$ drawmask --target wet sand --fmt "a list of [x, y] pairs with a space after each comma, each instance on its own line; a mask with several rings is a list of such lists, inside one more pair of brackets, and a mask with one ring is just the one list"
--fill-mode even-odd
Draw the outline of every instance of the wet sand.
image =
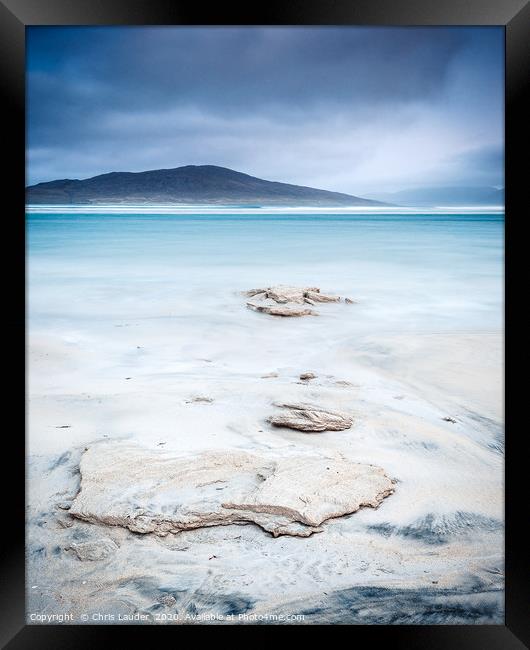
[[[503, 500], [502, 339], [500, 331], [425, 331], [412, 334], [367, 333], [351, 336], [340, 326], [342, 311], [356, 306], [333, 305], [318, 319], [281, 320], [247, 311], [234, 292], [231, 328], [223, 332], [210, 329], [209, 337], [176, 339], [172, 319], [105, 319], [97, 327], [48, 331], [37, 327], [29, 335], [28, 530], [28, 615], [71, 613], [74, 624], [87, 615], [92, 623], [257, 622], [302, 622], [391, 623], [500, 623], [503, 618]], [[273, 537], [255, 525], [232, 525], [186, 531], [163, 538], [83, 521], [68, 515], [68, 507], [80, 488], [79, 462], [84, 449], [105, 440], [123, 440], [151, 448], [191, 454], [212, 449], [259, 451], [331, 450], [352, 461], [381, 466], [396, 483], [395, 493], [377, 507], [325, 522], [323, 531], [306, 538]], [[350, 430], [309, 434], [273, 427], [267, 422], [277, 400], [323, 404], [352, 414], [355, 422]], [[113, 541], [107, 556], [96, 560], [80, 560], [73, 546], [99, 540]], [[317, 378], [301, 383], [299, 374], [313, 371]]]

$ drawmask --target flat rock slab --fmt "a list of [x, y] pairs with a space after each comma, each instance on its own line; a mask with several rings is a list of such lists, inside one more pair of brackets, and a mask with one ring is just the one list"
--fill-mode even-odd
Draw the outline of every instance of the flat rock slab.
[[134, 532], [160, 535], [211, 526], [254, 523], [274, 536], [289, 535], [306, 537], [322, 530], [321, 524], [329, 519], [353, 513], [363, 506], [377, 507], [394, 489], [394, 484], [380, 467], [352, 462], [338, 456], [329, 457], [312, 452], [282, 453], [281, 457], [270, 454], [257, 454], [237, 450], [204, 452], [191, 456], [176, 456], [166, 451], [149, 449], [123, 442], [96, 443], [84, 453], [80, 462], [81, 488], [70, 509], [71, 515], [90, 522], [125, 527]]
[[314, 305], [318, 303], [342, 302], [340, 296], [322, 294], [320, 288], [316, 287], [298, 287], [279, 285], [271, 287], [251, 289], [243, 293], [247, 296], [253, 298], [253, 302], [247, 302], [248, 307], [257, 311], [271, 315], [287, 317], [295, 317], [309, 315], [316, 315], [319, 313], [311, 309], [295, 306], [305, 304]]
[[338, 431], [348, 429], [352, 426], [353, 420], [349, 415], [311, 404], [299, 403], [275, 403], [276, 406], [282, 409], [282, 412], [272, 416], [267, 420], [273, 425], [279, 427], [285, 427], [306, 432]]

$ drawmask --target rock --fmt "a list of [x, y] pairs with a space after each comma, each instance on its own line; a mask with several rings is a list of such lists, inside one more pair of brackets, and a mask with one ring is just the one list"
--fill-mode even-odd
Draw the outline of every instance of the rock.
[[253, 310], [275, 316], [290, 317], [297, 317], [309, 315], [317, 315], [317, 312], [308, 308], [277, 307], [258, 305], [251, 303], [247, 303], [247, 306]]
[[244, 292], [244, 295], [251, 297], [261, 294], [265, 294], [266, 293], [266, 289], [251, 289]]
[[196, 396], [185, 402], [188, 403], [210, 403], [214, 402], [214, 399], [210, 397], [206, 396]]
[[315, 288], [300, 288], [288, 286], [275, 286], [277, 287], [272, 287], [265, 290], [266, 297], [280, 304], [290, 303], [304, 303], [305, 297], [310, 297], [307, 293], [311, 292], [318, 295], [319, 290]]
[[169, 594], [164, 594], [163, 596], [159, 597], [158, 602], [164, 605], [169, 607], [173, 607], [176, 603], [177, 602], [174, 596], [173, 596]]
[[351, 427], [353, 423], [353, 419], [345, 414], [329, 410], [309, 404], [277, 403], [274, 405], [286, 410], [284, 412], [270, 417], [268, 421], [275, 426], [280, 427], [285, 427], [308, 432], [320, 432], [328, 430], [335, 431], [345, 430]]
[[394, 484], [381, 468], [352, 462], [336, 455], [332, 457], [313, 451], [292, 452], [283, 450], [281, 456], [270, 452], [251, 453], [239, 450], [209, 451], [190, 456], [177, 456], [159, 449], [152, 450], [124, 442], [100, 442], [91, 447], [83, 454], [80, 465], [81, 488], [70, 510], [71, 514], [86, 521], [114, 526], [123, 526], [134, 532], [163, 536], [185, 530], [229, 524], [256, 524], [276, 537], [280, 535], [307, 536], [322, 530], [321, 525], [328, 519], [352, 513], [364, 506], [377, 507], [394, 489]]
[[[292, 305], [308, 304], [312, 306], [318, 303], [340, 302], [341, 298], [338, 296], [322, 294], [318, 287], [298, 287], [279, 285], [266, 288], [254, 289], [244, 292], [244, 295], [256, 299], [252, 302], [247, 302], [247, 306], [257, 311], [277, 316], [295, 316], [314, 315], [318, 313], [311, 310], [287, 306]], [[260, 300], [262, 304], [257, 303], [256, 300]], [[280, 305], [285, 307], [276, 307]]]
[[314, 302], [340, 302], [341, 298], [337, 296], [327, 295], [322, 294], [318, 291], [309, 290], [304, 294], [307, 300], [308, 299]]
[[442, 418], [444, 421], [452, 423], [456, 423], [456, 420], [448, 416]]
[[310, 372], [307, 372], [300, 374], [299, 379], [305, 381], [314, 379], [317, 377], [314, 373]]
[[74, 551], [79, 559], [83, 561], [92, 561], [101, 560], [106, 558], [117, 550], [119, 548], [114, 541], [106, 538], [79, 543], [72, 543], [66, 550], [70, 549]]
[[346, 304], [356, 304], [356, 301], [353, 300], [347, 297], [344, 300]]
[[315, 287], [297, 287], [281, 285], [277, 285], [272, 287], [248, 290], [243, 294], [249, 297], [263, 297], [274, 301], [279, 304], [284, 304], [289, 302], [298, 303], [303, 303], [307, 292], [311, 291], [317, 293], [321, 290]]
[[276, 378], [280, 375], [276, 372], [271, 372], [261, 376], [261, 378], [265, 379], [272, 378]]

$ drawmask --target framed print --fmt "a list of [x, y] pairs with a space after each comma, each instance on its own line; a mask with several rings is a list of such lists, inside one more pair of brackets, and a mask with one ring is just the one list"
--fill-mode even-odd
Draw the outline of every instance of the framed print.
[[178, 2], [43, 2], [1, 0], [2, 74], [8, 112], [6, 246], [11, 258], [7, 286], [12, 313], [9, 351], [13, 356], [13, 385], [24, 413], [5, 437], [6, 457], [19, 472], [4, 488], [10, 544], [3, 571], [7, 587], [2, 626], [5, 647], [93, 647], [100, 637], [132, 625], [143, 634], [176, 626], [243, 627], [352, 625], [363, 634], [404, 647], [523, 648], [528, 641], [526, 558], [522, 530], [521, 437], [510, 423], [511, 403], [505, 387], [505, 345], [509, 314], [512, 225], [522, 208], [525, 110], [522, 95], [529, 74], [528, 31], [530, 12], [527, 2], [359, 2], [270, 4], [250, 11], [217, 6], [212, 12]]

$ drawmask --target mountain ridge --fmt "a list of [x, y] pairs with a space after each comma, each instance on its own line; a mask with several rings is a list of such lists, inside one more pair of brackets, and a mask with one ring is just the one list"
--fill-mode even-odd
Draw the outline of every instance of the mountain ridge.
[[231, 169], [214, 165], [187, 165], [182, 167], [135, 172], [110, 172], [85, 179], [59, 179], [28, 186], [26, 190], [26, 204], [60, 204], [142, 203], [197, 204], [215, 205], [232, 204], [256, 204], [266, 206], [322, 206], [329, 207], [390, 205], [384, 202], [352, 195], [304, 186], [265, 180]]

